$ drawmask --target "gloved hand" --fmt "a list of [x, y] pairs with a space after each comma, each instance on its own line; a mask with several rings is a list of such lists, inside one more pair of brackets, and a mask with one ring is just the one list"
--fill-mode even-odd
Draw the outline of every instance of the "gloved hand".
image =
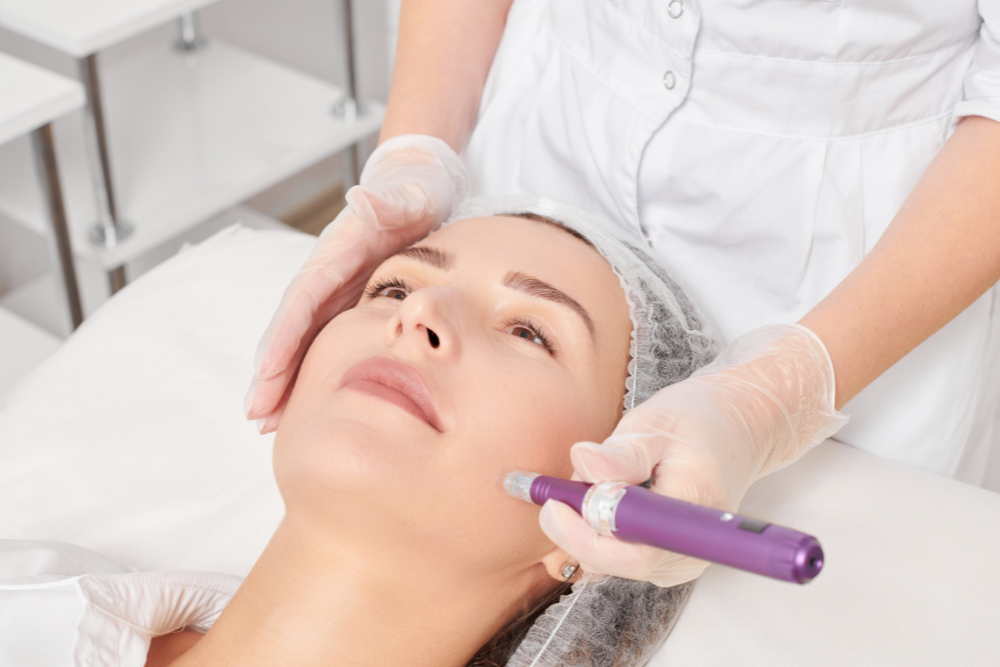
[[403, 135], [386, 140], [370, 156], [360, 177], [360, 185], [351, 188], [346, 194], [347, 206], [321, 234], [310, 257], [286, 290], [279, 306], [258, 346], [255, 362], [255, 375], [244, 402], [247, 419], [257, 419], [260, 433], [276, 430], [301, 359], [320, 329], [340, 312], [356, 304], [373, 269], [393, 252], [413, 244], [435, 230], [450, 213], [453, 205], [463, 198], [467, 189], [467, 174], [461, 159], [443, 140], [426, 135]]
[[[617, 481], [639, 484], [653, 477], [655, 492], [723, 510], [735, 511], [750, 484], [769, 472], [789, 464], [844, 426], [848, 417], [836, 411], [834, 373], [827, 351], [816, 335], [800, 325], [778, 325], [759, 328], [732, 342], [713, 362], [682, 381], [661, 390], [626, 414], [605, 443], [576, 443], [570, 453], [576, 477], [588, 482]], [[707, 566], [708, 562], [600, 535], [568, 505], [548, 500], [540, 514], [541, 528], [555, 543], [579, 561], [584, 570], [672, 586], [697, 578]]]

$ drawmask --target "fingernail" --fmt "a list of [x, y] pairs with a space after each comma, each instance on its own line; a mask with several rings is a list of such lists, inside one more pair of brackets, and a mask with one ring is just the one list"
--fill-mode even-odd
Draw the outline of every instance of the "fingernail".
[[255, 420], [255, 424], [259, 434], [265, 434], [264, 429], [266, 425], [268, 417], [263, 417]]
[[605, 446], [595, 443], [586, 441], [582, 441], [577, 443], [572, 447], [575, 449], [582, 449], [594, 452], [596, 453], [600, 453], [600, 450]]
[[244, 414], [247, 419], [251, 419], [252, 409], [254, 407], [253, 400], [255, 397], [257, 385], [257, 378], [255, 374], [252, 379], [244, 398], [243, 404], [244, 410]]
[[360, 220], [367, 226], [376, 230], [380, 229], [380, 222], [369, 200], [361, 186], [353, 186], [346, 194], [345, 198], [348, 204]]
[[279, 419], [276, 413], [273, 413], [264, 418], [264, 425], [261, 428], [260, 433], [264, 435], [275, 432], [279, 423]]
[[280, 369], [278, 368], [271, 355], [267, 355], [258, 366], [256, 377], [262, 380], [267, 380], [272, 378], [277, 375]]
[[581, 442], [574, 445], [574, 469], [575, 473], [585, 480], [593, 482], [597, 481], [595, 477], [596, 471], [590, 469], [590, 465], [592, 461], [592, 456], [603, 458], [605, 454], [603, 446], [588, 442]]

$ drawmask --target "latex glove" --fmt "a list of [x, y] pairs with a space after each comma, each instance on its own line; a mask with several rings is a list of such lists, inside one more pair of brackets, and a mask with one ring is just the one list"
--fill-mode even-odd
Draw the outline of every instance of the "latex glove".
[[[818, 337], [806, 328], [796, 324], [763, 327], [738, 338], [711, 363], [684, 380], [661, 390], [627, 413], [605, 443], [576, 443], [570, 453], [577, 478], [590, 482], [623, 481], [637, 485], [653, 477], [652, 491], [728, 511], [735, 511], [751, 483], [773, 470], [789, 464], [843, 426], [848, 418], [835, 410], [834, 372], [827, 351]], [[631, 544], [598, 534], [569, 506], [549, 500], [540, 513], [541, 528], [555, 543], [579, 561], [584, 570], [672, 586], [697, 578], [709, 563], [644, 545]]]
[[245, 400], [246, 418], [256, 419], [261, 433], [271, 432], [277, 428], [301, 359], [320, 329], [331, 319], [357, 302], [372, 271], [389, 255], [418, 241], [440, 226], [450, 213], [453, 205], [463, 198], [467, 189], [467, 173], [459, 156], [441, 139], [423, 135], [403, 135], [386, 140], [370, 156], [360, 177], [360, 185], [351, 188], [346, 194], [347, 206], [321, 234], [310, 257], [286, 290], [280, 304], [259, 344], [255, 360], [255, 375]]

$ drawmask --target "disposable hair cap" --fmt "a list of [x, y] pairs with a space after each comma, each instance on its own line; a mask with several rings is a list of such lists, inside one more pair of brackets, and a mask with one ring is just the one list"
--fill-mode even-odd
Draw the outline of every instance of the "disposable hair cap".
[[[517, 214], [532, 214], [548, 218], [586, 238], [609, 263], [619, 279], [628, 304], [632, 325], [629, 365], [623, 400], [625, 411], [637, 406], [662, 388], [686, 378], [715, 357], [719, 349], [713, 328], [671, 275], [635, 235], [576, 208], [537, 197], [523, 196], [471, 198], [458, 205], [446, 224], [470, 218]], [[645, 664], [667, 636], [689, 596], [693, 583], [663, 589], [652, 583], [586, 573], [560, 601], [550, 606], [534, 623], [508, 663], [508, 667], [580, 667], [627, 666]]]

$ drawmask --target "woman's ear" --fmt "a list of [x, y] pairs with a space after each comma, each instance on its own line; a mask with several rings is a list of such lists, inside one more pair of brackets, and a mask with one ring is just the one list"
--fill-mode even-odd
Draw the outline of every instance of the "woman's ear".
[[573, 558], [566, 552], [560, 548], [556, 547], [542, 558], [542, 562], [549, 576], [559, 582], [576, 581], [582, 576], [582, 570], [577, 560]]

